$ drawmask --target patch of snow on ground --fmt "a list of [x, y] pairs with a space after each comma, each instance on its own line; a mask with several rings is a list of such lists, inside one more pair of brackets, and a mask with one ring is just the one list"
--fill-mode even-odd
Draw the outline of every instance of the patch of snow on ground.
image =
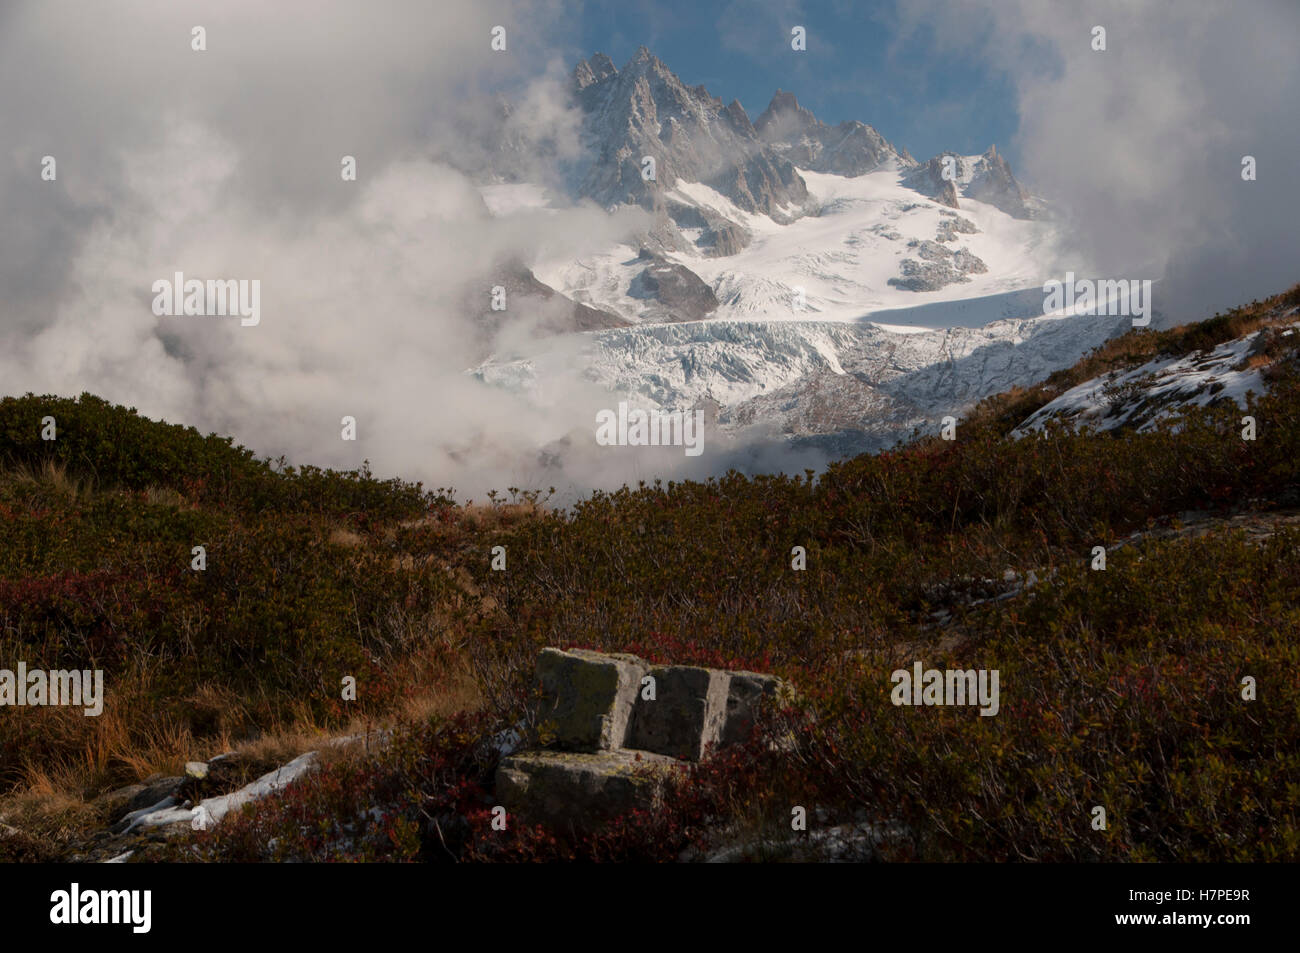
[[1019, 436], [1042, 430], [1049, 419], [1061, 419], [1107, 431], [1135, 422], [1139, 432], [1153, 430], [1160, 421], [1190, 409], [1229, 399], [1244, 407], [1248, 392], [1263, 393], [1267, 387], [1260, 370], [1242, 367], [1260, 331], [1239, 339], [1221, 344], [1210, 353], [1198, 352], [1179, 358], [1158, 358], [1123, 373], [1100, 376], [1080, 384], [1054, 399], [1028, 418], [1013, 434]]

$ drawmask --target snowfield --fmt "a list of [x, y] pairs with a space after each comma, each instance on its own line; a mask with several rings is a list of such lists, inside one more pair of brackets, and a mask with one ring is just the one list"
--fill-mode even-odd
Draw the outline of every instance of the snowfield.
[[[811, 441], [836, 455], [880, 449], [1012, 386], [1037, 382], [1132, 325], [1129, 317], [1045, 312], [1044, 281], [1063, 276], [1056, 224], [1048, 219], [1017, 219], [991, 205], [962, 196], [955, 211], [901, 184], [903, 173], [894, 162], [855, 178], [801, 170], [812, 197], [783, 224], [764, 214], [748, 214], [719, 192], [700, 183], [680, 182], [665, 197], [743, 226], [750, 242], [733, 255], [710, 257], [695, 249], [666, 253], [668, 260], [691, 270], [712, 289], [720, 305], [703, 320], [666, 323], [651, 318], [646, 301], [628, 292], [647, 264], [633, 243], [577, 260], [537, 260], [530, 264], [539, 280], [580, 302], [618, 314], [632, 326], [537, 341], [526, 353], [498, 353], [469, 372], [479, 379], [546, 405], [556, 375], [571, 375], [609, 392], [611, 402], [626, 399], [648, 409], [689, 410], [708, 400], [717, 403], [716, 434], [731, 440]], [[889, 284], [903, 275], [903, 262], [956, 261], [978, 260], [960, 280], [924, 292]], [[501, 216], [547, 208], [553, 199], [542, 189], [526, 185], [493, 185], [482, 190], [490, 211]]]
[[[881, 319], [892, 325], [937, 328], [961, 325], [974, 328], [1002, 318], [1042, 314], [1042, 282], [1056, 274], [1054, 228], [1049, 222], [1018, 220], [987, 204], [964, 198], [955, 212], [900, 184], [901, 172], [892, 166], [854, 178], [801, 171], [814, 197], [809, 214], [782, 226], [766, 215], [745, 213], [716, 191], [698, 183], [680, 183], [667, 197], [718, 213], [750, 230], [752, 244], [732, 256], [713, 257], [681, 252], [668, 257], [693, 271], [712, 287], [721, 304], [710, 320], [862, 321], [884, 311]], [[644, 266], [632, 245], [621, 245], [604, 254], [575, 261], [537, 261], [533, 269], [540, 280], [579, 301], [640, 321], [644, 305], [626, 294], [633, 278]], [[979, 230], [942, 243], [952, 251], [964, 249], [984, 262], [989, 271], [932, 292], [916, 292], [889, 285], [889, 279], [900, 277], [902, 259], [919, 257], [908, 241], [935, 241], [943, 220], [965, 219]], [[804, 309], [795, 308], [794, 299], [797, 288], [804, 289]], [[964, 303], [962, 308], [934, 308], [935, 303]], [[499, 207], [505, 198], [493, 197]]]

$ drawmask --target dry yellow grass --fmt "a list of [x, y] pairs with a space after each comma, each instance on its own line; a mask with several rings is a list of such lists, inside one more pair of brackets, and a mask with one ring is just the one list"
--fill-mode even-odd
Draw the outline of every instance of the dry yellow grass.
[[[387, 670], [385, 692], [361, 692], [348, 727], [318, 723], [308, 699], [270, 721], [255, 696], [214, 682], [158, 708], [159, 689], [170, 680], [166, 662], [153, 657], [136, 657], [128, 670], [115, 673], [101, 715], [87, 718], [79, 709], [57, 706], [24, 709], [23, 735], [34, 740], [27, 755], [4, 777], [6, 792], [0, 796], [0, 859], [60, 858], [78, 850], [111, 820], [104, 793], [157, 776], [183, 775], [185, 763], [232, 751], [244, 775], [252, 777], [314, 749], [325, 762], [364, 754], [379, 731], [403, 723], [417, 723], [483, 708], [486, 696], [472, 666], [462, 630], [466, 616], [445, 605], [435, 615], [395, 612], [378, 635]], [[471, 507], [447, 522], [431, 518], [420, 523], [446, 530], [456, 551], [475, 528], [501, 527], [549, 516], [546, 507], [528, 502]], [[78, 500], [93, 492], [90, 484], [70, 477], [65, 469], [52, 462], [36, 469], [7, 473], [10, 478], [41, 484]], [[451, 570], [470, 618], [499, 610], [462, 566]], [[342, 524], [322, 523], [319, 537], [364, 559], [374, 541]], [[161, 505], [186, 505], [183, 495], [162, 488], [144, 491], [149, 502]], [[409, 563], [443, 557], [427, 554], [394, 554]], [[332, 744], [340, 736], [357, 736], [358, 744]]]
[[[323, 763], [367, 755], [382, 729], [483, 707], [483, 693], [464, 652], [456, 650], [452, 635], [444, 633], [406, 653], [393, 674], [394, 683], [414, 687], [397, 697], [364, 697], [346, 730], [329, 730], [315, 722], [306, 703], [282, 723], [268, 726], [255, 736], [237, 737], [232, 728], [249, 728], [237, 698], [221, 686], [207, 686], [190, 696], [180, 708], [209, 729], [197, 735], [189, 722], [159, 717], [142, 699], [149, 674], [138, 670], [125, 677], [116, 694], [127, 703], [106, 704], [100, 717], [86, 717], [77, 709], [54, 707], [24, 709], [23, 716], [40, 722], [30, 727], [46, 743], [23, 762], [21, 780], [0, 801], [0, 858], [56, 859], [76, 850], [109, 822], [104, 804], [95, 798], [107, 791], [157, 775], [181, 775], [186, 761], [207, 759], [231, 752], [251, 777], [280, 766], [308, 751], [318, 751]], [[356, 737], [353, 743], [337, 744], [339, 737]]]
[[328, 538], [329, 544], [351, 548], [359, 547], [365, 544], [364, 538], [354, 531], [345, 527], [335, 527], [329, 531]]
[[11, 471], [13, 478], [19, 482], [43, 485], [73, 501], [84, 498], [94, 490], [91, 481], [69, 474], [66, 467], [59, 462], [48, 460], [38, 467], [20, 466]]
[[426, 721], [434, 717], [446, 717], [461, 712], [474, 712], [480, 710], [484, 702], [481, 686], [467, 667], [462, 671], [450, 673], [437, 685], [408, 696], [403, 700], [399, 709], [400, 720], [410, 722]]
[[179, 507], [187, 505], [188, 501], [180, 492], [171, 487], [150, 486], [144, 492], [145, 501], [152, 505], [175, 506]]
[[106, 819], [100, 807], [63, 789], [57, 779], [37, 777], [33, 786], [26, 791], [0, 799], [0, 846], [4, 859], [53, 860], [61, 856], [68, 845], [75, 843], [102, 826]]
[[451, 510], [449, 517], [429, 516], [400, 523], [402, 529], [429, 527], [449, 535], [459, 536], [465, 532], [478, 532], [510, 527], [529, 520], [549, 518], [555, 512], [541, 502], [490, 503], [484, 504], [470, 501]]

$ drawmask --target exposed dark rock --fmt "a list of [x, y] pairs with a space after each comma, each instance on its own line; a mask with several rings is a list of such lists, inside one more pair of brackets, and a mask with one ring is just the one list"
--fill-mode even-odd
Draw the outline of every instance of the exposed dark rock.
[[[483, 347], [488, 350], [495, 335], [507, 321], [515, 319], [528, 321], [531, 332], [540, 335], [579, 332], [627, 326], [630, 322], [612, 313], [571, 300], [537, 279], [530, 269], [517, 262], [504, 262], [491, 272], [487, 282], [464, 307], [479, 316], [479, 325], [483, 333]], [[505, 311], [492, 310], [491, 288], [498, 285], [505, 289]]]
[[913, 259], [904, 259], [900, 266], [903, 277], [890, 278], [887, 284], [912, 291], [931, 291], [938, 290], [950, 284], [968, 281], [965, 275], [958, 271], [948, 262], [919, 262]]
[[708, 225], [697, 244], [710, 257], [715, 257], [731, 255], [743, 250], [751, 242], [751, 236], [748, 230], [737, 224], [724, 219], [715, 219]]
[[906, 176], [903, 181], [905, 185], [933, 199], [939, 203], [954, 209], [960, 208], [956, 188], [954, 181], [943, 178], [944, 156], [954, 156], [957, 164], [956, 171], [959, 177], [961, 166], [961, 158], [952, 153], [942, 153], [917, 168]]
[[671, 771], [682, 769], [683, 763], [668, 757], [647, 752], [624, 749], [596, 752], [535, 751], [512, 755], [501, 762], [496, 774], [495, 788], [496, 798], [508, 812], [531, 824], [542, 824], [561, 831], [590, 831], [611, 819], [636, 809], [652, 811], [661, 805], [665, 782]]
[[1027, 191], [1015, 179], [1008, 164], [997, 152], [995, 146], [991, 146], [975, 163], [971, 179], [964, 191], [969, 197], [993, 205], [1015, 218], [1030, 219], [1037, 217], [1039, 211]]
[[508, 811], [531, 823], [542, 823], [560, 830], [589, 830], [608, 819], [635, 809], [656, 810], [672, 770], [687, 770], [716, 746], [744, 741], [751, 734], [759, 706], [783, 693], [784, 684], [774, 677], [750, 672], [731, 672], [692, 666], [652, 666], [635, 656], [545, 648], [538, 659], [538, 677], [543, 695], [539, 711], [540, 737], [553, 748], [511, 754], [501, 761], [496, 774], [496, 798]]
[[665, 204], [665, 210], [671, 221], [679, 228], [700, 229], [701, 234], [695, 245], [708, 257], [726, 256], [740, 251], [750, 243], [751, 236], [747, 229], [707, 208], [670, 201]]
[[654, 679], [655, 692], [652, 700], [638, 694], [629, 728], [627, 746], [660, 754], [696, 761], [701, 759], [708, 747], [718, 743], [726, 716], [730, 677], [724, 673], [704, 668], [687, 666], [654, 667], [648, 674]]
[[151, 806], [169, 797], [178, 795], [187, 780], [182, 776], [166, 776], [155, 774], [145, 780], [126, 806], [128, 812], [135, 811]]
[[767, 108], [753, 124], [760, 138], [771, 144], [800, 168], [849, 176], [857, 176], [876, 169], [886, 160], [894, 159], [904, 166], [912, 165], [910, 158], [906, 159], [873, 128], [861, 122], [847, 121], [834, 128], [823, 123], [808, 110], [800, 106], [794, 94], [778, 89]]
[[[601, 53], [576, 67], [573, 77], [574, 98], [583, 112], [582, 134], [592, 159], [580, 176], [577, 192], [605, 206], [632, 203], [652, 211], [679, 181], [701, 182], [720, 192], [745, 211], [791, 218], [808, 198], [806, 185], [791, 162], [759, 139], [738, 101], [726, 106], [702, 86], [688, 87], [644, 46], [619, 72]], [[643, 176], [644, 157], [654, 158], [655, 170], [653, 180]]]
[[710, 286], [687, 268], [644, 250], [641, 257], [648, 261], [647, 267], [634, 278], [628, 291], [630, 297], [657, 302], [661, 307], [647, 316], [652, 320], [669, 321], [698, 321], [717, 308], [719, 303]]
[[959, 271], [965, 274], [982, 274], [988, 271], [987, 265], [979, 258], [965, 249], [958, 249], [953, 255], [952, 260], [953, 266]]

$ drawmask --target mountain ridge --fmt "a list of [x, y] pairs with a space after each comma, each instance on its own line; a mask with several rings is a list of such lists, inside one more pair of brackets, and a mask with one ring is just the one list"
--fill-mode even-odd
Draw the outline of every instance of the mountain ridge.
[[[574, 66], [570, 78], [570, 92], [582, 115], [582, 136], [595, 155], [582, 174], [575, 194], [607, 206], [626, 202], [673, 216], [661, 197], [679, 181], [697, 182], [715, 189], [746, 212], [761, 212], [780, 222], [797, 216], [809, 195], [801, 170], [851, 176], [872, 172], [891, 160], [908, 174], [931, 166], [938, 170], [945, 152], [923, 164], [892, 144], [871, 125], [851, 119], [831, 127], [798, 102], [796, 94], [778, 88], [764, 111], [753, 121], [736, 98], [726, 105], [703, 85], [689, 87], [644, 45], [620, 70], [608, 55], [598, 52]], [[971, 165], [970, 174], [963, 170], [947, 188], [944, 203], [958, 209], [957, 185], [971, 185], [972, 197], [997, 205], [1013, 217], [1032, 218], [1039, 210], [994, 145], [980, 157], [958, 159]], [[644, 159], [655, 159], [654, 178], [644, 176]], [[930, 182], [921, 176], [912, 180], [924, 195]]]
[[[593, 202], [608, 210], [631, 205], [652, 212], [651, 225], [607, 251], [582, 258], [529, 262], [538, 281], [602, 316], [607, 326], [581, 328], [582, 374], [619, 396], [667, 409], [688, 409], [712, 401], [724, 432], [766, 426], [782, 440], [836, 448], [837, 454], [881, 449], [922, 425], [1007, 387], [1027, 383], [1072, 362], [1126, 326], [1121, 319], [1044, 319], [1041, 288], [1055, 237], [1043, 203], [1025, 190], [995, 146], [974, 157], [947, 151], [921, 163], [862, 120], [825, 124], [788, 90], [778, 89], [754, 119], [735, 98], [729, 104], [702, 85], [689, 86], [644, 45], [620, 68], [603, 52], [579, 61], [569, 75], [568, 93], [578, 113], [582, 157], [567, 177], [569, 197]], [[541, 385], [543, 343], [534, 354], [495, 354], [470, 372], [497, 386], [530, 392]], [[518, 190], [507, 206], [545, 200]]]

